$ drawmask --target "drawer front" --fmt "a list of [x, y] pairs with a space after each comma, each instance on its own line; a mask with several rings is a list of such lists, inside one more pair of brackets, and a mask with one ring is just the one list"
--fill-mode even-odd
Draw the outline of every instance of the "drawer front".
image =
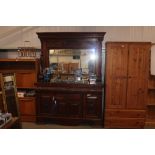
[[16, 73], [16, 81], [17, 87], [34, 87], [34, 83], [36, 82], [36, 76], [35, 72], [26, 72], [24, 73]]
[[77, 101], [81, 100], [81, 95], [79, 94], [55, 94], [54, 97], [61, 100], [72, 100], [76, 101], [79, 100]]
[[77, 100], [81, 100], [82, 99], [81, 94], [67, 94], [67, 98], [68, 100], [72, 100], [76, 101]]
[[125, 128], [123, 129], [130, 128], [144, 128], [145, 122], [145, 120], [144, 119], [134, 118], [107, 118], [106, 120], [105, 118], [104, 127], [107, 128]]
[[105, 113], [105, 118], [108, 117], [121, 117], [124, 118], [122, 117], [135, 118], [145, 118], [146, 113], [145, 110], [106, 110]]

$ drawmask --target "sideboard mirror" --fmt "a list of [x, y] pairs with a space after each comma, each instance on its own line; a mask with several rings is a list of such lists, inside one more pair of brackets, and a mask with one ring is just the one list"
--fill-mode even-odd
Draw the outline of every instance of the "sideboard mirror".
[[49, 67], [50, 67], [54, 70], [56, 70], [62, 73], [75, 73], [73, 72], [77, 69], [81, 69], [83, 73], [87, 74], [91, 73], [96, 74], [96, 70], [95, 66], [97, 59], [97, 55], [94, 49], [50, 49], [49, 52]]
[[92, 74], [96, 75], [98, 81], [101, 81], [101, 77], [102, 77], [101, 73], [102, 59], [102, 43], [105, 33], [106, 32], [41, 32], [37, 34], [41, 42], [41, 56], [42, 68], [43, 70], [48, 67], [52, 68], [53, 71], [65, 74], [72, 74], [76, 71], [81, 70], [83, 75], [84, 74]]

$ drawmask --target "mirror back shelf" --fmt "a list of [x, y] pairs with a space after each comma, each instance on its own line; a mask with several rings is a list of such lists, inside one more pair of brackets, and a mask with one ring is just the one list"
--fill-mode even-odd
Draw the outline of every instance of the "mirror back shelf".
[[[75, 74], [74, 75], [74, 76], [79, 73], [82, 68], [82, 73], [87, 73], [90, 77], [90, 73], [92, 73], [96, 76], [97, 80], [101, 82], [101, 77], [102, 77], [101, 73], [102, 59], [102, 42], [104, 38], [105, 32], [39, 32], [37, 34], [41, 42], [41, 54], [42, 70], [44, 70], [47, 68], [51, 67], [52, 71], [56, 71], [58, 74], [58, 70], [62, 70], [61, 75], [63, 71], [63, 73]], [[86, 55], [84, 60], [84, 54], [85, 54], [88, 53], [88, 57]], [[71, 79], [71, 75], [68, 75], [67, 78]], [[95, 54], [96, 58], [94, 61], [93, 55]], [[66, 79], [65, 75], [63, 74], [63, 79]], [[54, 67], [58, 69], [57, 70], [53, 69]], [[47, 81], [49, 80], [47, 77]]]

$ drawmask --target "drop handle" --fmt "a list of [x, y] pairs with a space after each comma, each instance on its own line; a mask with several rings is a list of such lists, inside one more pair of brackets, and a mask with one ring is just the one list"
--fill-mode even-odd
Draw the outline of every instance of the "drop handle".
[[51, 100], [51, 103], [54, 103], [55, 101], [54, 95]]

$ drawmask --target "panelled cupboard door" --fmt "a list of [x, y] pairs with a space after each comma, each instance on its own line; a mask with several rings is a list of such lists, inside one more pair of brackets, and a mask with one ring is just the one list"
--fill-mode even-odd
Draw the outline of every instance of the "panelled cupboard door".
[[127, 80], [128, 54], [128, 44], [126, 43], [107, 43], [106, 46], [106, 86], [106, 108], [117, 108], [115, 109], [121, 108], [125, 108], [126, 103], [127, 85]]
[[47, 114], [51, 114], [52, 106], [52, 100], [50, 96], [48, 95], [39, 95], [41, 96], [37, 96], [37, 102], [38, 110], [38, 114], [46, 115]]
[[133, 43], [129, 45], [129, 50], [128, 75], [128, 80], [127, 89], [128, 87], [127, 96], [127, 108], [134, 109], [144, 109], [147, 101], [147, 87], [149, 72], [150, 46], [151, 48], [150, 43]]

